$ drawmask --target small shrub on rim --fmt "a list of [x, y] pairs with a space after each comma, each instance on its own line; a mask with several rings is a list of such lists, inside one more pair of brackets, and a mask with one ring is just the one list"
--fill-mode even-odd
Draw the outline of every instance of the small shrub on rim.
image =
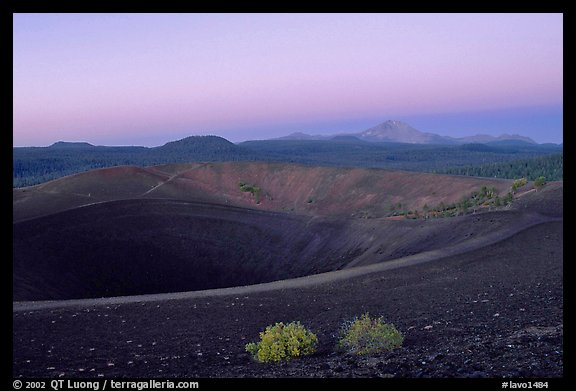
[[340, 338], [338, 342], [337, 348], [341, 351], [359, 355], [373, 354], [385, 351], [389, 351], [402, 346], [404, 337], [396, 328], [393, 324], [384, 323], [382, 317], [372, 319], [367, 312], [359, 318], [344, 323], [340, 331]]
[[245, 349], [253, 355], [254, 359], [260, 362], [275, 362], [287, 360], [292, 358], [311, 354], [315, 352], [318, 340], [316, 335], [308, 330], [298, 322], [292, 322], [286, 325], [280, 322], [273, 325], [267, 326], [265, 330], [260, 333], [260, 341], [246, 344]]

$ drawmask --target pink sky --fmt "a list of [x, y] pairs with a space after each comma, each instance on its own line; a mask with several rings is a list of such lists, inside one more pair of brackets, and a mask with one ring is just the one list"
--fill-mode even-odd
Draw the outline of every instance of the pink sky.
[[[518, 116], [517, 133], [524, 133], [539, 142], [562, 142], [563, 68], [563, 14], [14, 14], [13, 107], [13, 146], [48, 145], [58, 140], [83, 141], [106, 145], [157, 145], [193, 134], [218, 134], [233, 141], [277, 137], [297, 130], [313, 134], [363, 130], [384, 120], [446, 114], [445, 132], [438, 120], [431, 130], [423, 123], [418, 129], [451, 136], [450, 115], [465, 112], [486, 113], [511, 109]], [[521, 108], [554, 108], [558, 114], [552, 121], [541, 121], [537, 129], [517, 114]], [[494, 123], [482, 133], [510, 133], [510, 121], [500, 129]], [[479, 119], [471, 115], [469, 129], [478, 129]]]

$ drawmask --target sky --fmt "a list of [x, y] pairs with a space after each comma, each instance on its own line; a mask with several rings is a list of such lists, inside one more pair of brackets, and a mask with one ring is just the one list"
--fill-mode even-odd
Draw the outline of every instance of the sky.
[[541, 143], [563, 143], [563, 14], [523, 14], [13, 14], [13, 146], [46, 146], [58, 141], [85, 141], [97, 145], [132, 145], [155, 146], [192, 135], [219, 135], [234, 142], [280, 137], [290, 133], [327, 134], [359, 132], [390, 119], [406, 121], [418, 130], [456, 137], [477, 134], [521, 134]]

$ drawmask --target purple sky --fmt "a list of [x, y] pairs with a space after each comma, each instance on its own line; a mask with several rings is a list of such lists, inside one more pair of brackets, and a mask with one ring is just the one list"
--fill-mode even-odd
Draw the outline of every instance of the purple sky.
[[540, 142], [563, 142], [563, 14], [15, 14], [13, 32], [13, 146], [45, 146], [59, 140], [88, 142], [98, 145], [137, 145], [154, 146], [191, 135], [216, 134], [235, 142], [244, 140], [274, 138], [298, 131], [313, 134], [327, 134], [361, 131], [389, 119], [403, 120], [420, 130], [455, 137], [479, 133], [489, 134], [520, 133]]

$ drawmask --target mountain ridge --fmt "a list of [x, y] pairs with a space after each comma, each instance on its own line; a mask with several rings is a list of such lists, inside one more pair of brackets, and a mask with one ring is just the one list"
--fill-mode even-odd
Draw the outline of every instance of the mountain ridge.
[[72, 142], [62, 141], [58, 141], [47, 147], [50, 148], [57, 149], [68, 148], [92, 148], [96, 147], [94, 145], [87, 142]]
[[330, 140], [336, 137], [347, 136], [355, 137], [362, 141], [379, 142], [393, 142], [415, 144], [455, 144], [478, 143], [488, 143], [500, 141], [522, 141], [531, 144], [539, 144], [530, 138], [517, 134], [512, 134], [504, 133], [498, 136], [494, 136], [485, 134], [478, 134], [469, 136], [459, 137], [442, 136], [431, 132], [423, 132], [402, 121], [394, 120], [388, 120], [384, 122], [360, 132], [328, 135], [311, 135], [301, 132], [295, 132], [283, 137], [276, 138], [273, 140]]

